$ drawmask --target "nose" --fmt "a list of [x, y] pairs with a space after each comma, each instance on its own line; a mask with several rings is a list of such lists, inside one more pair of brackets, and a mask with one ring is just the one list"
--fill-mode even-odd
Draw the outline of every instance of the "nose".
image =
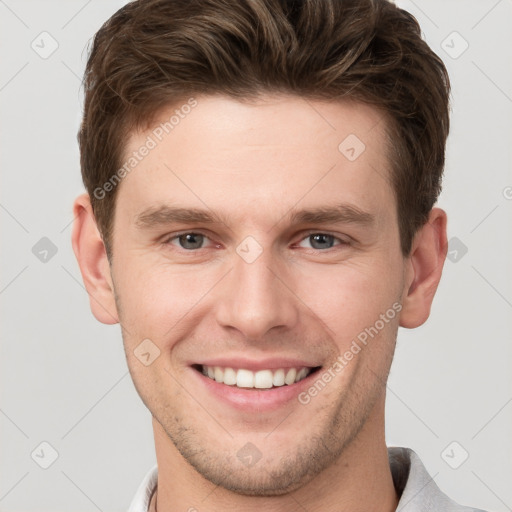
[[291, 289], [290, 279], [283, 264], [277, 265], [272, 256], [271, 249], [267, 249], [254, 261], [250, 263], [246, 261], [235, 252], [233, 259], [233, 267], [217, 290], [216, 305], [216, 318], [219, 325], [225, 328], [235, 328], [248, 339], [253, 340], [262, 339], [270, 329], [285, 328], [292, 329], [299, 319], [298, 300]]

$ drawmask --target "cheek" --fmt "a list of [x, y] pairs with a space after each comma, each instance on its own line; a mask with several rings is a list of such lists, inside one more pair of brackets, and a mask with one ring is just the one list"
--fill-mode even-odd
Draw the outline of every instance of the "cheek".
[[390, 265], [377, 264], [375, 260], [373, 263], [367, 262], [341, 264], [337, 266], [320, 266], [312, 271], [304, 271], [297, 281], [299, 284], [297, 294], [304, 302], [328, 327], [327, 331], [340, 342], [349, 341], [367, 326], [374, 324], [376, 320], [392, 306], [399, 296], [399, 289], [398, 270]]
[[116, 289], [121, 308], [121, 322], [127, 327], [130, 344], [135, 344], [146, 338], [152, 339], [163, 348], [179, 335], [181, 326], [186, 324], [189, 315], [197, 306], [201, 299], [216, 282], [216, 274], [213, 270], [195, 268], [191, 265], [174, 266], [160, 263], [153, 264], [150, 257], [145, 261], [141, 258], [120, 262], [119, 266], [123, 269], [116, 281]]

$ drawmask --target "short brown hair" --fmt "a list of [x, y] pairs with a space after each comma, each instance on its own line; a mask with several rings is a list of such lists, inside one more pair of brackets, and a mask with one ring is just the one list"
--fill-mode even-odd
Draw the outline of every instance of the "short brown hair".
[[388, 138], [392, 141], [388, 157], [392, 168], [391, 181], [396, 196], [402, 254], [409, 255], [414, 234], [425, 222], [440, 192], [449, 124], [449, 79], [442, 61], [422, 39], [419, 25], [413, 16], [386, 0], [139, 0], [128, 3], [112, 16], [95, 35], [84, 75], [85, 102], [83, 120], [78, 136], [83, 180], [90, 197], [97, 224], [110, 257], [117, 187], [100, 199], [94, 192], [111, 178], [120, 167], [128, 137], [132, 130], [147, 127], [161, 109], [191, 95], [222, 94], [238, 99], [256, 97], [265, 93], [285, 93], [313, 99], [359, 101], [376, 107], [386, 114]]

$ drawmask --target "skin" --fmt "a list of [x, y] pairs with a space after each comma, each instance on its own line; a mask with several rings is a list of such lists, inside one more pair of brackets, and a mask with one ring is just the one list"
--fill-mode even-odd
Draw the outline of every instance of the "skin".
[[[394, 511], [398, 503], [389, 468], [384, 433], [385, 385], [393, 355], [398, 327], [415, 328], [427, 320], [446, 256], [446, 213], [437, 207], [431, 211], [428, 223], [416, 234], [410, 256], [401, 254], [394, 192], [389, 182], [385, 118], [376, 109], [361, 104], [312, 101], [292, 96], [273, 95], [249, 104], [220, 96], [197, 97], [197, 106], [119, 184], [114, 225], [113, 260], [109, 263], [86, 193], [77, 198], [74, 205], [75, 221], [72, 242], [95, 317], [104, 324], [121, 323], [128, 366], [138, 392], [152, 414], [159, 474], [157, 498], [151, 502], [159, 511], [200, 510], [294, 511], [302, 506], [309, 511]], [[236, 409], [211, 392], [191, 363], [221, 356], [254, 360], [277, 357], [302, 359], [326, 371], [361, 332], [396, 303], [403, 308], [306, 406], [293, 399], [276, 408], [262, 412]], [[200, 208], [222, 215], [223, 223], [168, 223], [143, 229], [136, 225], [137, 216], [149, 208], [164, 205]], [[347, 203], [374, 216], [370, 225], [352, 222], [290, 223], [289, 212]], [[367, 148], [355, 161], [349, 161], [337, 148], [349, 134], [356, 134]], [[142, 365], [133, 352], [143, 339], [150, 339], [161, 353], [149, 366]], [[248, 235], [256, 239], [263, 252], [250, 264], [235, 251]], [[189, 250], [175, 236], [184, 232], [205, 234], [201, 248]], [[248, 466], [236, 454], [249, 442], [262, 454], [256, 464]], [[127, 147], [127, 156], [143, 144], [150, 131], [133, 133]], [[335, 236], [318, 246], [310, 235], [323, 232]], [[161, 120], [169, 119], [176, 105], [161, 111]]]

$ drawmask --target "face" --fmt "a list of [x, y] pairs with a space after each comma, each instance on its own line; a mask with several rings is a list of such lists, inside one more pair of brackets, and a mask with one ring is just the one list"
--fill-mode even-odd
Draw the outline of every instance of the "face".
[[[374, 109], [360, 104], [311, 101], [289, 96], [268, 96], [253, 103], [241, 103], [223, 96], [196, 97], [197, 105], [159, 142], [151, 130], [131, 135], [126, 154], [127, 159], [151, 137], [158, 142], [119, 185], [114, 225], [112, 279], [129, 369], [139, 394], [178, 452], [203, 476], [214, 483], [243, 494], [270, 495], [283, 493], [303, 485], [335, 462], [382, 409], [386, 379], [391, 362], [398, 326], [400, 305], [406, 286], [394, 195], [389, 180], [384, 118]], [[155, 126], [171, 117], [175, 106], [162, 112]]]

